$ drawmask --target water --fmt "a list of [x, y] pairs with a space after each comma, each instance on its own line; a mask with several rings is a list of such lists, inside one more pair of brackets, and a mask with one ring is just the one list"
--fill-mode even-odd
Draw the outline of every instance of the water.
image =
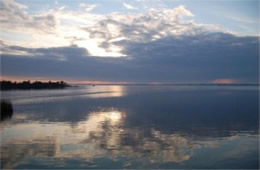
[[5, 91], [0, 94], [3, 99], [9, 99], [12, 103], [14, 111], [12, 118], [1, 122], [1, 168], [25, 168], [29, 169], [66, 168], [74, 169], [87, 168], [151, 168], [155, 169], [160, 168], [166, 169], [183, 168], [187, 169], [208, 168], [220, 169], [259, 168], [259, 93], [258, 86], [121, 86], [85, 86], [73, 87], [62, 90]]

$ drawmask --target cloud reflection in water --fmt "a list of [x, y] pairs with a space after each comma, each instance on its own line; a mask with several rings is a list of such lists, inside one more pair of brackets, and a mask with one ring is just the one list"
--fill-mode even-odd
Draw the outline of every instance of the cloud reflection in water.
[[192, 143], [191, 139], [175, 134], [163, 134], [159, 131], [152, 129], [150, 131], [134, 128], [128, 128], [124, 127], [125, 112], [113, 108], [110, 109], [93, 112], [87, 116], [85, 120], [73, 125], [66, 123], [55, 124], [49, 123], [41, 124], [37, 122], [19, 123], [11, 127], [1, 127], [1, 135], [2, 149], [1, 151], [3, 167], [6, 168], [13, 168], [21, 163], [33, 156], [40, 157], [65, 158], [80, 157], [86, 160], [90, 160], [102, 157], [106, 157], [110, 159], [116, 159], [121, 157], [125, 157], [131, 159], [137, 158], [140, 159], [147, 159], [154, 163], [163, 162], [181, 162], [189, 159], [192, 153], [192, 150], [196, 148], [196, 145]]
[[[76, 123], [64, 123], [50, 122], [40, 123], [36, 121], [30, 122], [26, 122], [21, 120], [29, 117], [23, 116], [14, 116], [14, 122], [17, 122], [12, 126], [1, 124], [1, 159], [3, 168], [13, 168], [28, 164], [32, 161], [36, 159], [40, 161], [45, 158], [54, 162], [60, 161], [60, 167], [67, 167], [64, 160], [77, 158], [89, 163], [84, 166], [88, 167], [93, 167], [99, 165], [95, 161], [103, 158], [114, 161], [120, 161], [122, 159], [130, 160], [124, 162], [124, 167], [131, 167], [133, 160], [137, 160], [144, 164], [148, 161], [152, 164], [179, 163], [189, 160], [196, 150], [203, 148], [212, 148], [221, 147], [221, 142], [217, 139], [212, 138], [206, 140], [202, 138], [198, 138], [176, 133], [167, 134], [153, 128], [129, 127], [125, 126], [127, 114], [125, 111], [115, 108], [108, 108], [92, 112], [87, 115], [85, 119]], [[240, 137], [232, 136], [224, 140], [231, 141]]]

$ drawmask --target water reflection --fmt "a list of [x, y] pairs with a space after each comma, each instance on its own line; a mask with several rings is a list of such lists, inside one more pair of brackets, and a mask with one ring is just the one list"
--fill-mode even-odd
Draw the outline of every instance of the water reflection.
[[79, 87], [72, 87], [67, 89], [61, 90], [33, 90], [27, 91], [29, 90], [11, 91], [4, 91], [1, 93], [1, 97], [5, 99], [11, 100], [13, 104], [25, 104], [40, 103], [47, 102], [68, 101], [73, 99], [82, 98], [89, 98], [93, 99], [98, 98], [102, 98], [121, 97], [126, 95], [127, 94], [127, 90], [126, 86], [113, 85], [109, 86], [107, 85], [87, 86], [80, 86], [79, 84]]
[[94, 98], [116, 97], [120, 97], [125, 96], [127, 92], [126, 90], [126, 86], [112, 85], [97, 85], [99, 86], [95, 86], [95, 88], [88, 87], [87, 90], [90, 92], [100, 92], [98, 93], [90, 94], [89, 97]]
[[1, 143], [1, 161], [2, 163], [1, 168], [8, 169], [14, 168], [14, 167], [18, 166], [23, 163], [29, 158], [34, 156], [37, 157], [55, 157], [59, 151], [58, 152], [59, 147], [58, 143], [54, 137], [50, 137], [46, 136], [45, 137], [33, 139], [34, 140], [22, 140], [10, 141]]
[[[42, 124], [36, 122], [26, 123], [19, 123], [9, 128], [2, 125], [1, 132], [1, 159], [3, 168], [14, 168], [24, 164], [30, 164], [35, 159], [42, 159], [45, 157], [49, 157], [53, 159], [80, 158], [83, 160], [92, 162], [91, 167], [97, 166], [95, 160], [99, 158], [103, 158], [120, 161], [120, 157], [129, 160], [138, 160], [142, 162], [150, 162], [150, 164], [177, 163], [189, 160], [196, 150], [202, 148], [212, 148], [221, 147], [221, 140], [212, 139], [208, 139], [186, 136], [176, 133], [170, 134], [166, 134], [154, 129], [129, 128], [124, 126], [124, 122], [127, 115], [124, 111], [119, 110], [115, 108], [108, 109], [102, 109], [98, 111], [92, 112], [83, 120], [75, 124], [65, 123], [56, 124], [49, 122]], [[236, 135], [222, 140], [231, 141], [241, 137]], [[123, 163], [123, 167], [132, 167], [131, 161]], [[20, 119], [20, 117], [16, 117], [15, 119]]]
[[[178, 135], [166, 135], [152, 129], [150, 131], [139, 129], [131, 129], [123, 127], [123, 123], [125, 114], [123, 112], [112, 110], [114, 111], [100, 112], [95, 112], [90, 115], [87, 120], [79, 123], [72, 130], [84, 138], [78, 142], [92, 147], [91, 152], [88, 150], [83, 151], [82, 156], [88, 159], [94, 159], [94, 158], [106, 155], [109, 157], [118, 157], [123, 156], [135, 158], [146, 158], [153, 162], [168, 162], [166, 161], [175, 162], [180, 162], [189, 159], [189, 155], [191, 152], [192, 145], [187, 139], [182, 137]], [[82, 148], [79, 149], [82, 151]]]
[[[165, 169], [182, 168], [258, 168], [259, 151], [258, 99], [258, 95], [253, 91], [231, 91], [227, 90], [215, 91], [171, 91], [155, 87], [151, 90], [140, 88], [122, 87], [121, 97], [110, 96], [95, 98], [89, 97], [89, 93], [100, 91], [110, 91], [97, 86], [88, 88], [88, 97], [77, 96], [66, 100], [48, 100], [37, 103], [32, 102], [15, 104], [16, 111], [11, 120], [0, 122], [1, 146], [1, 168], [32, 168], [36, 169], [57, 168], [68, 168], [72, 169], [87, 168], [161, 168]], [[85, 87], [80, 89], [85, 96]]]

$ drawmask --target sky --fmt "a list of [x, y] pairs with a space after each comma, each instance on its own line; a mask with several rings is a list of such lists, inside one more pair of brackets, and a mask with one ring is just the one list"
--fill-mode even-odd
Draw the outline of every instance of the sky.
[[154, 84], [173, 83], [259, 83], [259, 0], [199, 0], [195, 1], [179, 0], [78, 0], [71, 1], [67, 0], [0, 0], [0, 33], [1, 79], [16, 80], [62, 80], [73, 83], [113, 83], [117, 84], [138, 83], [150, 83]]

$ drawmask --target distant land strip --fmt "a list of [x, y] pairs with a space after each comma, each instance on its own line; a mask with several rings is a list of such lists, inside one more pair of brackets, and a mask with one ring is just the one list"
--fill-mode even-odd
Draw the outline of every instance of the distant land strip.
[[[7, 80], [3, 80], [1, 81], [0, 82], [0, 90], [14, 90], [25, 89], [23, 90], [29, 89], [27, 90], [34, 89], [62, 89], [68, 87], [77, 87], [74, 85], [72, 86], [67, 83], [63, 81], [50, 81], [46, 82], [36, 81], [32, 82], [28, 80], [29, 81], [18, 82], [14, 82]], [[86, 84], [76, 84], [79, 85], [88, 85], [92, 86], [99, 85], [111, 85], [130, 86], [260, 86], [260, 84], [254, 83], [160, 83], [156, 84], [150, 83], [139, 83], [119, 84], [93, 84], [88, 83]]]
[[171, 83], [162, 83], [158, 84], [148, 83], [132, 83], [126, 84], [128, 83], [120, 84], [115, 84], [111, 83], [105, 84], [92, 84], [94, 83], [80, 84], [80, 83], [76, 85], [92, 85], [90, 86], [99, 85], [112, 85], [129, 86], [147, 86], [260, 86], [260, 84], [254, 83], [193, 83], [189, 84]]
[[0, 81], [0, 86], [1, 90], [7, 90], [24, 89], [62, 89], [67, 87], [71, 87], [67, 83], [63, 81], [59, 81], [53, 82], [54, 81], [44, 82], [39, 81], [31, 82], [32, 81], [15, 82], [3, 80], [4, 81]]

